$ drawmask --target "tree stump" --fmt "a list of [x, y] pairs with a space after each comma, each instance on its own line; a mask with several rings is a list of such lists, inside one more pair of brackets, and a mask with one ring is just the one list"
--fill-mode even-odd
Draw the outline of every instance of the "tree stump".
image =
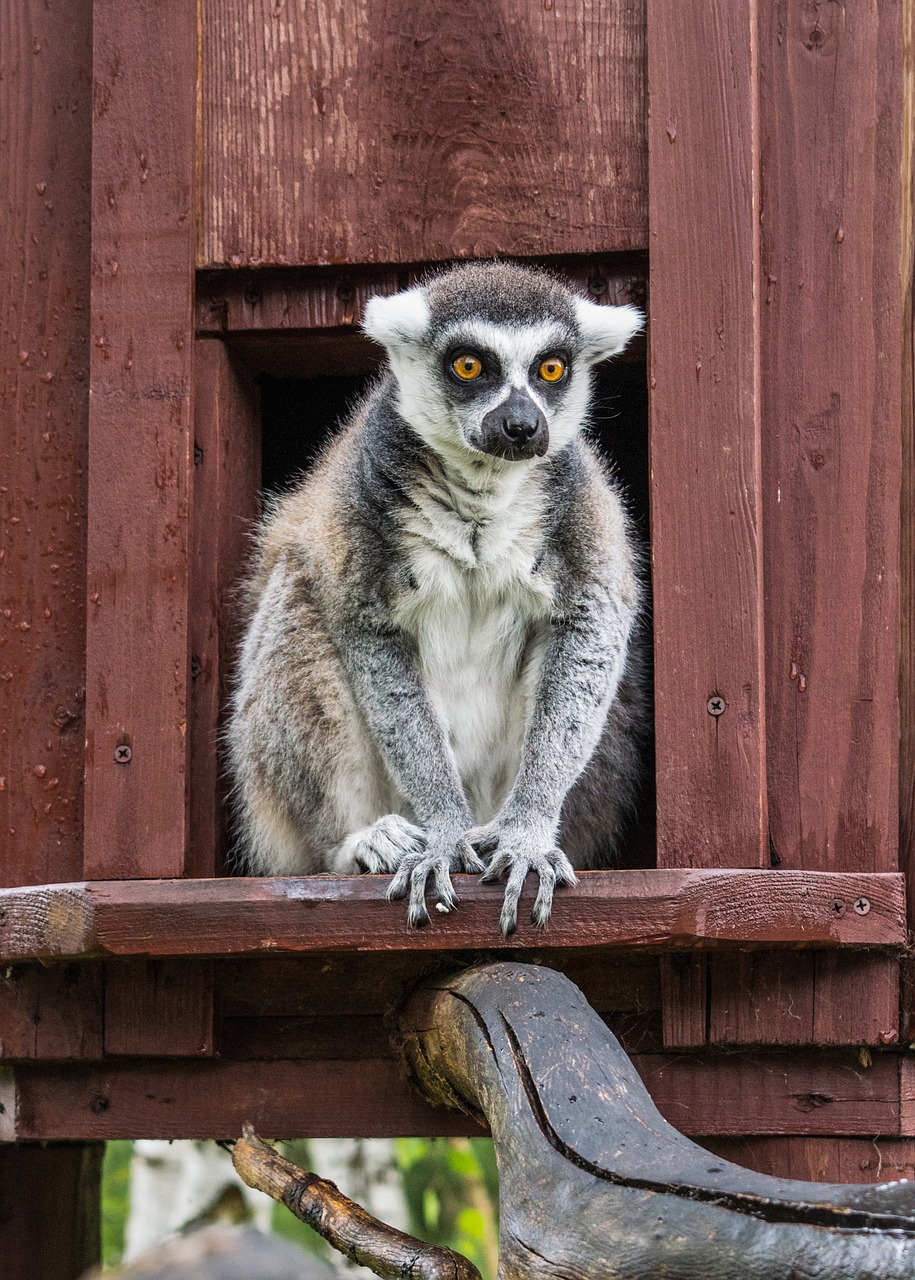
[[615, 1037], [567, 977], [545, 968], [509, 962], [485, 964], [423, 985], [398, 1014], [396, 1033], [418, 1086], [430, 1100], [460, 1109], [488, 1123], [494, 1139], [500, 1175], [500, 1280], [698, 1280], [801, 1280], [807, 1276], [835, 1280], [901, 1280], [915, 1276], [915, 1182], [849, 1187], [770, 1178], [718, 1159], [679, 1133], [663, 1119]]

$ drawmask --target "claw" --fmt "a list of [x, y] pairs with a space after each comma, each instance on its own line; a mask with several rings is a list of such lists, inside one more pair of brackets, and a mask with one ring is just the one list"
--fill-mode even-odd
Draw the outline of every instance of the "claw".
[[538, 892], [531, 915], [531, 922], [538, 928], [544, 928], [550, 917], [555, 886], [559, 884], [570, 886], [576, 883], [575, 873], [565, 854], [556, 846], [543, 852], [513, 851], [506, 846], [497, 852], [482, 878], [484, 882], [492, 882], [507, 874], [507, 881], [500, 920], [502, 935], [509, 936], [516, 931], [518, 907], [523, 886], [528, 873], [534, 871], [539, 877]]
[[473, 872], [481, 871], [484, 867], [470, 846], [462, 839], [458, 839], [452, 847], [454, 851], [446, 853], [432, 851], [428, 848], [421, 849], [407, 855], [402, 861], [387, 890], [387, 900], [398, 900], [408, 897], [407, 920], [410, 927], [418, 928], [428, 924], [429, 917], [425, 902], [426, 892], [430, 876], [433, 880], [437, 911], [450, 914], [459, 905], [449, 874], [454, 870]]

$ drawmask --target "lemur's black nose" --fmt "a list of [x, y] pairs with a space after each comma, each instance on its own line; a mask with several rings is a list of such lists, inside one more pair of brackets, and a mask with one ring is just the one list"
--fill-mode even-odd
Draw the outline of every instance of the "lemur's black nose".
[[521, 459], [545, 455], [548, 446], [549, 434], [546, 419], [532, 399], [523, 391], [515, 388], [503, 402], [484, 416], [481, 424], [482, 432], [481, 444], [484, 451], [510, 459]]

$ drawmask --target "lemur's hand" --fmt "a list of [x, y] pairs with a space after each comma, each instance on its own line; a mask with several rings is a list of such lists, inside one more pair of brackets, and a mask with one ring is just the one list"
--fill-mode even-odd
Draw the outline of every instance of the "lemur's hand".
[[531, 917], [532, 923], [542, 928], [550, 917], [555, 884], [572, 885], [576, 883], [575, 873], [567, 857], [557, 845], [554, 828], [533, 822], [497, 819], [485, 826], [467, 832], [463, 840], [480, 854], [492, 854], [483, 877], [484, 882], [493, 882], [506, 874], [507, 881], [500, 921], [502, 933], [507, 936], [516, 930], [519, 898], [528, 872], [533, 871], [539, 876], [539, 887]]
[[430, 875], [433, 881], [438, 911], [451, 912], [458, 903], [450, 878], [450, 872], [480, 873], [485, 867], [472, 847], [463, 839], [459, 829], [446, 828], [441, 830], [426, 829], [426, 847], [405, 855], [387, 891], [388, 900], [397, 900], [408, 896], [407, 919], [409, 927], [420, 927], [428, 923], [429, 918], [425, 903], [426, 888]]

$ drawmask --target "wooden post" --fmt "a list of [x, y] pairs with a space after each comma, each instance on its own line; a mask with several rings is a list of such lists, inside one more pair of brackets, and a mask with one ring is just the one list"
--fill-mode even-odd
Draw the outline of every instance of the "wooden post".
[[87, 1268], [100, 1262], [100, 1187], [104, 1143], [0, 1145], [0, 1256], [4, 1280], [77, 1280]]
[[648, 32], [650, 268], [650, 406], [659, 866], [768, 866], [763, 702], [758, 330], [757, 129], [755, 102], [755, 6], [748, 0], [713, 6], [691, 0], [676, 5], [648, 0]]
[[196, 6], [184, 0], [168, 0], [153, 7], [96, 0], [94, 7], [92, 209], [91, 394], [89, 440], [88, 616], [86, 670], [86, 877], [178, 877], [184, 872], [187, 843], [187, 759], [189, 700], [188, 606], [192, 469], [192, 387], [195, 207]]
[[83, 726], [86, 424], [88, 411], [88, 326], [91, 129], [91, 2], [84, 0], [49, 6], [41, 0], [4, 0], [0, 7], [0, 111], [4, 136], [0, 152], [0, 242], [3, 246], [3, 269], [0, 273], [0, 576], [4, 586], [0, 621], [0, 885], [20, 885], [80, 879], [82, 871]]

